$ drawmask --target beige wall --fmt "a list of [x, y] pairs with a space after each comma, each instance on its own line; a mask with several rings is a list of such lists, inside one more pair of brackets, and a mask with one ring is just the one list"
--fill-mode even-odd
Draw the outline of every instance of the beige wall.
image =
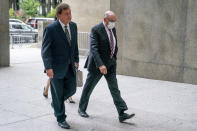
[[91, 28], [92, 27], [97, 24], [101, 22], [103, 18], [104, 12], [110, 9], [110, 0], [63, 0], [64, 2], [69, 4], [71, 7], [72, 13], [72, 17], [73, 17], [72, 21], [76, 22], [78, 26], [78, 31], [83, 32], [90, 32]]

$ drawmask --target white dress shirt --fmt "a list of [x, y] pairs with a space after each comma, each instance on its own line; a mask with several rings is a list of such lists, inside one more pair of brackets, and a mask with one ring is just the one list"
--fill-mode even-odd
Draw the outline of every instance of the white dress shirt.
[[[64, 32], [65, 32], [65, 24], [62, 23], [61, 20], [59, 20], [60, 24], [61, 25]], [[71, 33], [69, 24], [68, 22], [67, 27], [69, 34], [71, 40], [72, 38], [71, 37]]]
[[105, 24], [103, 20], [103, 24], [107, 33], [109, 41], [110, 42], [111, 42], [110, 39], [110, 34], [109, 30], [110, 30], [111, 30], [113, 37], [114, 45], [114, 47], [113, 50], [114, 48], [113, 52], [114, 54], [116, 45], [116, 41], [113, 31], [111, 29], [108, 29], [108, 28]]

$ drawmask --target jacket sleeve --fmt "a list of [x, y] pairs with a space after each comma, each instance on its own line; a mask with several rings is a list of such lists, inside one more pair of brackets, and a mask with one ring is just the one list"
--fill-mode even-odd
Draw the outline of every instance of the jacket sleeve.
[[43, 33], [43, 38], [42, 43], [41, 54], [45, 69], [45, 70], [50, 69], [52, 69], [52, 61], [51, 52], [51, 48], [52, 40], [50, 34], [50, 30], [46, 27]]
[[90, 36], [90, 52], [92, 53], [93, 57], [95, 63], [97, 68], [98, 68], [103, 65], [104, 65], [99, 53], [98, 48], [98, 33], [97, 33], [95, 28], [92, 28]]
[[79, 63], [79, 57], [78, 44], [78, 32], [77, 25], [75, 23], [76, 31], [76, 41], [75, 45], [74, 58], [75, 62]]

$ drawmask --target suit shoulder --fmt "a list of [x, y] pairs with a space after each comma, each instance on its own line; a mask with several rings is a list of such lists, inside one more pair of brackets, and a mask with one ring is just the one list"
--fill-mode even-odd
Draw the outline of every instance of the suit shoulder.
[[94, 26], [93, 25], [92, 29], [98, 29], [100, 26], [100, 24], [98, 24]]
[[102, 27], [103, 23], [99, 23], [101, 24], [98, 24], [92, 27], [91, 31], [95, 31], [100, 29]]
[[76, 26], [78, 25], [74, 22], [72, 21], [71, 21], [70, 24]]
[[55, 23], [54, 21], [53, 23], [49, 24], [45, 27], [46, 29], [51, 30], [55, 29], [56, 24]]

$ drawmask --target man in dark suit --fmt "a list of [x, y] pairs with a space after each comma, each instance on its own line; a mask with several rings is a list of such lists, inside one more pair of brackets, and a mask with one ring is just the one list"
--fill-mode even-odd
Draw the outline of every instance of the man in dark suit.
[[63, 128], [69, 129], [71, 127], [70, 126], [66, 121], [65, 109], [64, 100], [68, 99], [71, 96], [76, 92], [76, 68], [78, 68], [79, 64], [78, 65], [79, 59], [78, 53], [77, 34], [77, 25], [73, 22], [71, 22], [71, 10], [69, 5], [65, 3], [62, 3], [57, 6], [56, 11], [56, 15], [58, 19], [53, 23], [47, 26], [43, 34], [43, 40], [41, 53], [45, 69], [45, 71], [50, 79], [51, 92], [52, 98], [52, 104], [51, 104], [54, 109], [54, 113], [57, 119], [58, 125]]
[[115, 26], [116, 18], [115, 14], [111, 11], [107, 11], [104, 16], [104, 18], [103, 22], [93, 27], [91, 31], [90, 38], [90, 52], [88, 57], [86, 61], [85, 68], [89, 69], [88, 70], [88, 73], [85, 85], [84, 86], [79, 105], [78, 113], [79, 111], [80, 116], [84, 117], [88, 117], [90, 116], [86, 113], [87, 105], [88, 107], [89, 98], [94, 88], [100, 79], [103, 75], [107, 81], [113, 100], [119, 115], [119, 121], [122, 122], [134, 116], [136, 114], [128, 114], [123, 112], [128, 109], [126, 104], [122, 98], [118, 87], [116, 75], [116, 63], [118, 47], [117, 46], [117, 39]]

